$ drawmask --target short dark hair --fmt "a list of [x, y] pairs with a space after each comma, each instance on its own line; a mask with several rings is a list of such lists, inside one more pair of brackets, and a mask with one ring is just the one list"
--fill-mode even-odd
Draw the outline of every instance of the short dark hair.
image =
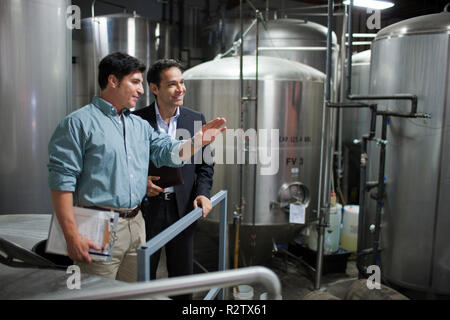
[[159, 87], [159, 86], [161, 79], [161, 72], [167, 69], [172, 67], [176, 67], [182, 71], [183, 71], [183, 67], [182, 67], [181, 63], [176, 60], [172, 59], [160, 59], [155, 62], [150, 68], [147, 74], [147, 80], [148, 84], [153, 83]]
[[120, 52], [114, 52], [104, 57], [100, 62], [98, 67], [99, 69], [98, 80], [101, 90], [105, 89], [107, 85], [109, 75], [114, 75], [120, 82], [124, 76], [134, 72], [139, 71], [142, 73], [146, 71], [146, 65], [135, 57], [131, 56], [126, 53]]

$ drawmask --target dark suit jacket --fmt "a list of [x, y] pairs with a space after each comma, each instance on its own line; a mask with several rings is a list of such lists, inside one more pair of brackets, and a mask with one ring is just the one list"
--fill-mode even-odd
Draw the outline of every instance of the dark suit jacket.
[[[213, 165], [209, 165], [204, 162], [203, 159], [201, 164], [194, 164], [194, 157], [191, 157], [191, 164], [185, 164], [182, 168], [182, 174], [184, 181], [183, 185], [174, 186], [178, 209], [178, 213], [180, 218], [190, 212], [193, 208], [193, 200], [199, 195], [203, 195], [210, 199], [210, 191], [212, 187], [214, 170]], [[180, 114], [177, 120], [177, 129], [180, 128], [186, 129], [190, 132], [191, 138], [194, 134], [194, 121], [202, 121], [202, 125], [206, 123], [205, 119], [202, 113], [193, 110], [185, 107], [180, 107]], [[156, 130], [158, 129], [156, 118], [155, 103], [152, 103], [151, 105], [133, 112], [135, 114], [148, 121], [152, 127]], [[149, 199], [151, 202], [151, 197]]]

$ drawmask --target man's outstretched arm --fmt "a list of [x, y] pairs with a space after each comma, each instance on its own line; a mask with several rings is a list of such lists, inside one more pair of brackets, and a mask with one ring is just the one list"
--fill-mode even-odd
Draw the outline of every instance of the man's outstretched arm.
[[210, 121], [202, 126], [201, 130], [195, 133], [193, 138], [182, 143], [180, 147], [179, 155], [181, 160], [185, 161], [193, 156], [197, 152], [202, 149], [202, 147], [207, 145], [214, 141], [216, 137], [227, 129], [227, 128], [223, 126], [227, 123], [225, 118], [217, 118]]

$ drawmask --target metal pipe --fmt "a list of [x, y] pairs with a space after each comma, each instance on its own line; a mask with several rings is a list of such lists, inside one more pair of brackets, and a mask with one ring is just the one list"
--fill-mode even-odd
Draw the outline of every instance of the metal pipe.
[[[289, 13], [289, 16], [298, 16], [305, 17], [312, 16], [327, 16], [327, 14], [325, 13], [303, 13], [305, 14], [299, 13]], [[334, 13], [332, 15], [337, 16], [341, 16], [344, 14], [342, 13]]]
[[253, 20], [249, 27], [245, 30], [238, 40], [234, 42], [232, 46], [222, 54], [219, 54], [215, 57], [218, 58], [222, 58], [227, 56], [227, 55], [235, 50], [235, 46], [236, 42], [242, 42], [245, 37], [256, 23], [257, 19], [256, 19], [254, 20]]
[[[363, 238], [363, 231], [362, 229], [365, 224], [365, 217], [364, 213], [365, 207], [366, 180], [367, 166], [368, 157], [367, 150], [368, 137], [363, 135], [361, 143], [360, 141], [361, 146], [360, 169], [360, 182], [359, 205], [358, 225], [357, 242], [357, 266], [360, 266], [360, 258], [359, 253], [365, 248], [362, 248]], [[359, 279], [365, 275], [365, 270], [360, 270], [359, 275]]]
[[368, 108], [369, 106], [368, 104], [364, 103], [359, 103], [347, 102], [345, 103], [327, 103], [326, 106], [330, 108]]
[[401, 94], [379, 95], [352, 95], [351, 92], [352, 57], [353, 33], [352, 16], [353, 0], [350, 0], [348, 7], [348, 46], [347, 69], [347, 99], [352, 100], [411, 100], [411, 115], [417, 113], [417, 96], [412, 94]]
[[179, 14], [179, 37], [178, 41], [179, 45], [179, 59], [181, 62], [182, 58], [182, 52], [183, 46], [184, 32], [183, 33], [184, 26], [184, 1], [179, 1], [178, 3], [179, 11], [178, 16]]
[[377, 109], [377, 105], [375, 104], [376, 105], [371, 105], [369, 106], [371, 110], [371, 115], [370, 128], [369, 139], [373, 139], [375, 137], [376, 131], [376, 123]]
[[[289, 8], [289, 11], [298, 11], [314, 9], [329, 8], [328, 4], [323, 4], [325, 5], [306, 6], [305, 7]], [[339, 3], [338, 4], [334, 4], [334, 7], [340, 7], [343, 5]]]
[[169, 23], [171, 27], [173, 23], [174, 18], [173, 20], [174, 9], [173, 11], [174, 4], [173, 6], [173, 0], [169, 0]]
[[[375, 222], [375, 228], [374, 232], [372, 264], [376, 265], [379, 246], [379, 240], [381, 220], [381, 212], [383, 204], [385, 184], [384, 181], [385, 168], [386, 152], [386, 143], [381, 143], [380, 155], [379, 162], [378, 183], [377, 194], [377, 202]], [[386, 141], [387, 135], [387, 126], [388, 116], [383, 114], [382, 119], [382, 128], [381, 139]]]
[[319, 289], [321, 280], [322, 272], [325, 227], [328, 221], [329, 207], [329, 198], [330, 194], [329, 185], [330, 174], [329, 169], [329, 162], [330, 158], [329, 154], [331, 150], [329, 150], [330, 136], [329, 132], [330, 130], [331, 118], [328, 108], [326, 108], [326, 104], [330, 102], [331, 94], [331, 67], [332, 23], [333, 0], [328, 0], [328, 18], [326, 68], [326, 80], [322, 122], [321, 156], [319, 179], [318, 210], [319, 218], [318, 229], [318, 244], [316, 262], [315, 289]]
[[[93, 36], [92, 37], [92, 45], [93, 63], [95, 64], [97, 60], [96, 59], [96, 38], [95, 27], [97, 26], [95, 22], [95, 6], [96, 0], [93, 0], [91, 7], [91, 11], [92, 27]], [[98, 76], [97, 73], [97, 68], [94, 67], [93, 69], [94, 75], [94, 81], [97, 81]], [[98, 90], [96, 85], [94, 85], [94, 94], [97, 95], [98, 95], [97, 89]]]
[[353, 31], [352, 22], [353, 24], [352, 14], [353, 0], [350, 0], [349, 6], [347, 7], [348, 13], [348, 38], [347, 69], [347, 74], [346, 72], [347, 78], [347, 97], [351, 95], [351, 84], [352, 64], [351, 66], [352, 60], [352, 45]]
[[[337, 185], [340, 192], [341, 180], [343, 176], [342, 162], [343, 155], [342, 157], [343, 152], [342, 148], [343, 116], [344, 111], [339, 109], [338, 112], [338, 129], [337, 164]], [[346, 57], [344, 47], [345, 49], [345, 35], [347, 31], [347, 17], [345, 9], [344, 12], [342, 26], [341, 49], [341, 73], [343, 74], [345, 70], [345, 61]], [[341, 103], [344, 102], [345, 92], [345, 81], [340, 82], [340, 96], [339, 100]], [[343, 206], [345, 201], [344, 197], [341, 192], [341, 199]]]
[[252, 9], [254, 11], [258, 11], [258, 10], [253, 4], [250, 0], [246, 0], [246, 1]]
[[367, 248], [363, 248], [363, 243], [365, 243], [365, 230], [362, 229], [366, 225], [365, 204], [366, 192], [368, 189], [368, 185], [366, 181], [367, 173], [367, 162], [369, 161], [369, 157], [367, 153], [367, 145], [368, 141], [374, 140], [376, 130], [377, 112], [377, 104], [369, 105], [371, 111], [370, 126], [370, 131], [369, 135], [365, 135], [362, 137], [361, 146], [360, 172], [359, 189], [359, 204], [358, 227], [357, 245], [356, 254], [356, 265], [359, 272], [359, 278], [366, 276], [366, 270], [362, 266], [361, 260], [363, 256], [362, 253]]
[[259, 47], [258, 49], [261, 51], [325, 51], [328, 49], [325, 47], [314, 47], [306, 46], [286, 47], [278, 47], [272, 46], [270, 47]]
[[447, 4], [446, 4], [443, 10], [443, 12], [450, 12], [450, 2]]
[[53, 296], [45, 296], [44, 299], [83, 300], [112, 299], [138, 299], [185, 294], [195, 292], [203, 291], [217, 287], [231, 287], [240, 284], [260, 283], [267, 289], [269, 299], [276, 300], [281, 300], [281, 284], [279, 279], [274, 272], [265, 267], [258, 266], [231, 270], [215, 272], [156, 280], [142, 283], [133, 283], [125, 286], [95, 289], [88, 292], [81, 290], [67, 297]]
[[[240, 106], [240, 127], [243, 131], [244, 127], [244, 105], [245, 105], [243, 100], [244, 92], [243, 67], [243, 52], [244, 48], [243, 33], [243, 7], [242, 0], [240, 0], [240, 40], [241, 38], [240, 45], [240, 91], [240, 102], [239, 100]], [[239, 209], [238, 213], [242, 214], [243, 207], [244, 205], [243, 200], [244, 178], [244, 169], [243, 164], [240, 164], [240, 190]]]
[[431, 115], [426, 113], [404, 113], [385, 111], [379, 111], [378, 110], [377, 115], [382, 115], [398, 117], [409, 118], [421, 118], [430, 119], [431, 117]]
[[[351, 94], [346, 97], [350, 100], [410, 100], [411, 102], [411, 109], [410, 114], [414, 114], [417, 113], [417, 105], [418, 99], [416, 95], [410, 94], [399, 94], [377, 95], [351, 95]], [[350, 81], [351, 83], [351, 79], [350, 77]], [[349, 59], [351, 60], [350, 56]]]
[[[255, 14], [256, 26], [256, 36], [255, 63], [256, 67], [255, 74], [255, 129], [257, 133], [258, 131], [258, 76], [258, 70], [259, 66], [258, 62], [259, 52], [258, 48], [259, 44], [259, 10], [256, 10]], [[253, 195], [253, 218], [252, 225], [255, 226], [256, 222], [256, 197], [257, 196]], [[255, 193], [256, 187], [257, 165], [254, 165], [254, 184], [253, 189]]]
[[161, 2], [162, 19], [162, 22], [167, 22], [166, 12], [166, 8], [167, 4], [166, 2]]

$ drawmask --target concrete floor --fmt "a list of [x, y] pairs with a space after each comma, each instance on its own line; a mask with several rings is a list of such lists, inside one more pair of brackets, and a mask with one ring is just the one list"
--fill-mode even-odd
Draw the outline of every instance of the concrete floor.
[[[298, 261], [280, 253], [268, 259], [268, 261], [262, 265], [272, 270], [278, 277], [281, 283], [283, 300], [301, 300], [308, 294], [314, 290], [314, 284], [315, 280], [314, 275], [308, 268]], [[195, 237], [194, 270], [195, 273], [203, 273], [205, 269], [209, 271], [216, 271], [218, 262], [218, 236], [209, 224], [203, 224], [201, 220], [198, 223]], [[357, 278], [358, 274], [354, 260], [350, 258], [347, 262], [347, 267], [344, 273], [329, 273], [322, 276], [321, 283], [321, 291], [327, 292], [343, 300], [348, 288]], [[163, 251], [157, 273], [157, 278], [163, 278], [167, 277], [167, 270], [165, 266], [165, 256]], [[264, 286], [257, 284], [252, 284], [254, 292], [253, 299], [257, 300], [264, 291]], [[201, 300], [206, 294], [206, 292], [194, 293], [194, 300]], [[229, 299], [234, 299], [230, 289]]]

